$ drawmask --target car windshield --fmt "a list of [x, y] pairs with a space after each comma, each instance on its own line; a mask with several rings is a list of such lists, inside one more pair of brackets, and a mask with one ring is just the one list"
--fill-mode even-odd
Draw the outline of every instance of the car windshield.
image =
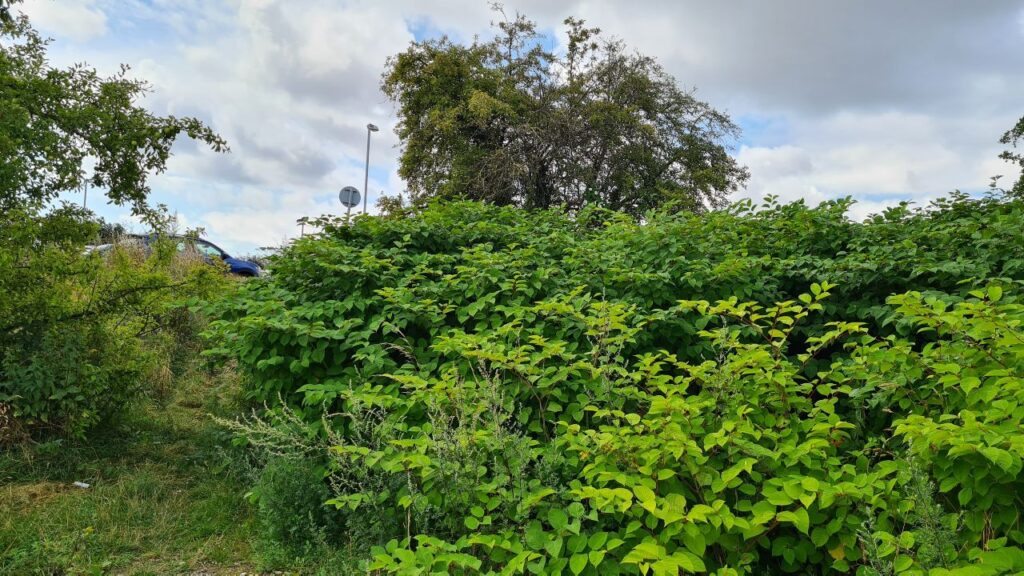
[[225, 255], [220, 249], [210, 244], [201, 241], [196, 243], [196, 247], [199, 252], [210, 257], [215, 258], [221, 258]]
[[193, 250], [205, 256], [212, 258], [222, 258], [227, 257], [225, 253], [217, 247], [202, 240], [194, 241], [183, 239], [178, 239], [176, 246], [178, 252], [183, 252]]

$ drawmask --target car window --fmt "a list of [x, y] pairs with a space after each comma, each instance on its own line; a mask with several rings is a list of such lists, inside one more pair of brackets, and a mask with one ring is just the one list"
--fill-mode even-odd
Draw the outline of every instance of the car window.
[[201, 242], [196, 243], [196, 247], [199, 251], [201, 253], [212, 258], [221, 258], [223, 254], [221, 250], [209, 244]]

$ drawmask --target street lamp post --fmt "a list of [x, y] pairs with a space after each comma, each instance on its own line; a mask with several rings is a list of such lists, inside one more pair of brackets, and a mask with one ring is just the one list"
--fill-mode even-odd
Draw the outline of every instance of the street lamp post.
[[367, 125], [367, 141], [366, 164], [364, 179], [364, 185], [363, 189], [364, 193], [363, 204], [363, 209], [364, 215], [367, 214], [368, 186], [369, 155], [370, 153], [370, 134], [379, 130], [377, 126], [371, 123], [367, 124]]

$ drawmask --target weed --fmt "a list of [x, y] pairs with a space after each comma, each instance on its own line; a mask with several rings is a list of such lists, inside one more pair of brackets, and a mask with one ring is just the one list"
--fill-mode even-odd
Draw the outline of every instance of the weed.
[[324, 479], [324, 468], [311, 460], [275, 457], [266, 464], [252, 493], [257, 509], [257, 516], [264, 535], [268, 541], [279, 544], [286, 550], [299, 557], [328, 542], [337, 542], [340, 528], [336, 511], [324, 506], [330, 495]]

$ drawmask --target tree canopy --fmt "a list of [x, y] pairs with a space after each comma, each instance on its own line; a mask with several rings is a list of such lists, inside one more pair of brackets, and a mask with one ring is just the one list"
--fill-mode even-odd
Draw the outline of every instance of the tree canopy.
[[669, 202], [694, 211], [721, 205], [728, 194], [744, 184], [749, 174], [729, 153], [729, 146], [740, 133], [729, 117], [680, 87], [655, 59], [631, 51], [619, 40], [601, 38], [600, 31], [575, 18], [566, 19], [568, 42], [564, 55], [546, 49], [533, 21], [519, 15], [497, 22], [495, 37], [461, 46], [446, 37], [414, 42], [403, 52], [391, 58], [382, 80], [382, 89], [397, 104], [402, 151], [399, 171], [415, 198], [468, 198], [497, 204], [541, 208], [564, 204], [571, 210], [596, 205], [637, 215]]
[[[1018, 197], [1024, 198], [1024, 152], [1018, 152], [1015, 150], [1005, 150], [1000, 156], [1003, 160], [1018, 164], [1021, 170], [1021, 174], [1009, 193]], [[1000, 140], [1000, 143], [1010, 146], [1016, 150], [1018, 144], [1024, 141], [1024, 117], [1022, 117], [1015, 126], [1006, 132]]]
[[63, 193], [87, 185], [102, 189], [113, 203], [130, 205], [136, 214], [147, 213], [148, 175], [164, 171], [174, 140], [183, 133], [220, 151], [227, 149], [226, 143], [198, 119], [155, 116], [137, 103], [149, 88], [146, 82], [127, 77], [128, 68], [123, 66], [115, 76], [104, 77], [82, 63], [63, 70], [49, 65], [46, 52], [48, 42], [33, 29], [24, 15], [12, 15], [2, 1], [0, 12], [0, 212], [19, 210], [37, 211]]

